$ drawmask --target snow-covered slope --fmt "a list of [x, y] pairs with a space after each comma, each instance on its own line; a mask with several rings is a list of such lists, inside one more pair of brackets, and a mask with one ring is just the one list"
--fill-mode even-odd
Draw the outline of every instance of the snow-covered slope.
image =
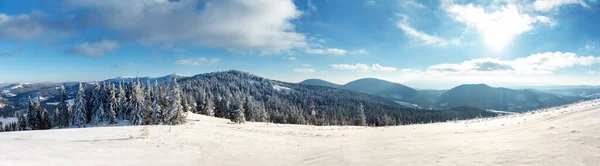
[[227, 120], [197, 115], [190, 115], [188, 124], [177, 126], [148, 126], [148, 137], [144, 138], [143, 126], [107, 127], [0, 133], [0, 165], [109, 165], [113, 166], [122, 165], [545, 165], [598, 165], [600, 161], [600, 101], [596, 100], [553, 109], [522, 114], [514, 114], [496, 118], [432, 124], [374, 128], [368, 127], [313, 126], [272, 124], [262, 123], [228, 124]]

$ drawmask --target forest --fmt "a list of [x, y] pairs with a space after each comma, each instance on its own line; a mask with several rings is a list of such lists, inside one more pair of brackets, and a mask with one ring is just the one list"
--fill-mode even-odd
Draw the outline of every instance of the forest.
[[61, 89], [60, 102], [54, 110], [50, 112], [40, 105], [39, 99], [29, 99], [27, 113], [17, 113], [18, 121], [4, 125], [3, 131], [38, 130], [67, 127], [82, 127], [108, 125], [119, 123], [127, 123], [133, 125], [175, 125], [185, 123], [188, 112], [229, 119], [234, 123], [253, 122], [265, 122], [289, 124], [326, 125], [388, 126], [438, 122], [496, 116], [497, 114], [481, 109], [464, 106], [445, 110], [438, 110], [407, 108], [383, 98], [362, 93], [328, 87], [287, 83], [263, 78], [241, 71], [232, 70], [198, 75], [179, 80], [174, 76], [169, 82], [131, 81], [106, 81], [89, 84], [80, 83], [72, 105], [68, 104], [68, 96], [63, 85]]

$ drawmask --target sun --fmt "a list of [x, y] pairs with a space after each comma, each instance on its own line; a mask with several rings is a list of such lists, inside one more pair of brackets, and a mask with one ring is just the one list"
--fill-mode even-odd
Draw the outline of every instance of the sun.
[[513, 39], [514, 35], [513, 33], [507, 33], [506, 30], [503, 30], [499, 28], [495, 28], [493, 29], [489, 29], [483, 32], [482, 36], [483, 40], [487, 47], [493, 50], [500, 51], [504, 50], [504, 49], [512, 39]]

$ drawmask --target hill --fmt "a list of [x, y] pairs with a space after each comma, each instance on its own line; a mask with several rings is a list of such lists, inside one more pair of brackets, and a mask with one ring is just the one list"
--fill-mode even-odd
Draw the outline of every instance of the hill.
[[369, 94], [392, 98], [397, 99], [401, 99], [410, 98], [418, 92], [414, 89], [404, 85], [383, 80], [374, 78], [365, 78], [350, 82], [342, 86], [341, 88], [353, 91]]
[[516, 90], [505, 88], [497, 88], [482, 84], [464, 84], [451, 89], [444, 93], [436, 99], [436, 105], [440, 108], [450, 108], [467, 105], [480, 108], [513, 112], [520, 112], [542, 108], [549, 107], [571, 103], [579, 100], [582, 98], [572, 97], [564, 97], [533, 90]]
[[319, 79], [308, 79], [299, 83], [299, 84], [308, 85], [322, 86], [336, 88], [340, 87], [342, 85], [340, 85], [323, 80]]

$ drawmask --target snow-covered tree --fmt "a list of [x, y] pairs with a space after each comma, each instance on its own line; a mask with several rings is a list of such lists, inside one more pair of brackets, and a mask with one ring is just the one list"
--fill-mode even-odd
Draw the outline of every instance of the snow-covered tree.
[[184, 112], [181, 103], [181, 94], [179, 86], [177, 82], [177, 75], [174, 74], [173, 79], [174, 80], [170, 83], [172, 84], [170, 88], [166, 98], [167, 102], [167, 112], [166, 123], [171, 125], [184, 123], [186, 121], [187, 113], [188, 112]]
[[[18, 130], [27, 130], [27, 120], [23, 114], [22, 113], [18, 113], [17, 115], [18, 123]], [[1, 129], [1, 125], [0, 127]]]
[[35, 109], [35, 107], [31, 98], [29, 98], [28, 106], [27, 121], [27, 128], [30, 130], [36, 130], [37, 124], [38, 120], [37, 122], [36, 116], [37, 117]]
[[60, 94], [61, 96], [60, 101], [58, 105], [59, 114], [57, 116], [58, 118], [56, 126], [68, 126], [70, 117], [68, 110], [68, 106], [67, 101], [68, 97], [65, 91], [65, 89], [64, 85], [61, 85]]
[[245, 96], [244, 105], [243, 105], [245, 109], [244, 115], [245, 113], [245, 119], [248, 121], [256, 121], [257, 117], [257, 110], [254, 105], [253, 100], [252, 102], [249, 96], [247, 96], [246, 98]]
[[133, 87], [131, 97], [129, 104], [129, 110], [130, 114], [129, 116], [131, 121], [133, 125], [144, 125], [143, 110], [144, 112], [144, 95], [140, 85], [139, 82], [135, 82], [134, 84], [133, 82]]
[[124, 85], [123, 85], [122, 81], [119, 85], [117, 95], [118, 93], [118, 108], [116, 108], [117, 118], [119, 120], [125, 120], [127, 115], [126, 113], [127, 105], [127, 98]]
[[365, 126], [366, 124], [366, 117], [364, 111], [364, 107], [362, 103], [359, 106], [358, 110], [358, 114], [357, 119], [358, 117], [358, 121], [357, 125], [361, 126]]
[[245, 112], [245, 110], [244, 106], [240, 103], [237, 107], [237, 109], [233, 110], [231, 116], [231, 121], [235, 123], [245, 123], [246, 120], [244, 112]]
[[109, 124], [113, 124], [117, 123], [116, 111], [119, 107], [119, 101], [116, 97], [116, 91], [113, 85], [111, 83], [109, 90], [110, 90], [109, 105], [108, 110], [106, 110], [106, 119], [108, 120]]
[[86, 116], [87, 109], [86, 111], [87, 105], [86, 107], [87, 102], [85, 98], [85, 90], [82, 84], [80, 82], [79, 85], [79, 89], [77, 95], [75, 99], [73, 114], [73, 125], [77, 125], [79, 127], [84, 126], [87, 122], [87, 114]]
[[92, 99], [91, 97], [92, 107], [92, 124], [101, 124], [104, 122], [105, 112], [103, 95], [104, 97], [104, 91], [98, 83], [99, 82], [95, 82], [95, 87], [92, 93]]
[[[161, 99], [160, 96], [165, 96], [160, 94], [159, 88], [154, 88], [154, 98], [152, 104], [151, 122], [151, 124], [162, 124], [163, 122], [163, 109], [160, 103], [161, 103]], [[159, 84], [154, 84], [157, 85]]]

